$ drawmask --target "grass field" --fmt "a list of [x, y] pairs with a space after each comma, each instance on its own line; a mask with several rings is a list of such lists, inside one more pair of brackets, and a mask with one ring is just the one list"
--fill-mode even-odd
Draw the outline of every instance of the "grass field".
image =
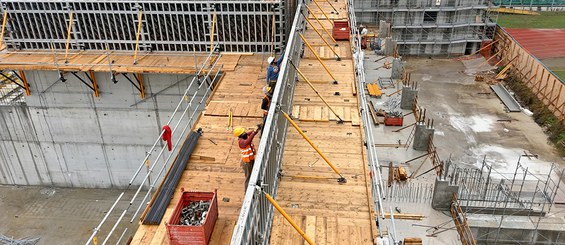
[[565, 81], [565, 70], [550, 70], [554, 73], [560, 78], [561, 78], [561, 80]]
[[540, 11], [541, 15], [518, 15], [504, 14], [500, 14], [498, 20], [498, 24], [503, 27], [510, 28], [565, 28], [565, 12], [541, 12]]

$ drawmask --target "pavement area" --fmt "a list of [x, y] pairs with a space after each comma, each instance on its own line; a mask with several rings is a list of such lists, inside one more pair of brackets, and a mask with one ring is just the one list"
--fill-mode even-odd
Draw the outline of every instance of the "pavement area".
[[[406, 71], [411, 73], [411, 80], [417, 83], [419, 105], [427, 110], [426, 117], [434, 120], [434, 143], [442, 161], [451, 158], [459, 167], [476, 168], [486, 155], [486, 162], [501, 173], [513, 173], [517, 162], [522, 154], [537, 154], [538, 158], [522, 158], [521, 163], [537, 174], [546, 175], [552, 162], [564, 167], [562, 159], [550, 143], [543, 131], [530, 117], [521, 112], [507, 113], [501, 101], [485, 82], [475, 82], [473, 71], [484, 71], [484, 67], [472, 67], [483, 63], [484, 59], [464, 62], [445, 59], [419, 58], [404, 58]], [[409, 127], [398, 132], [393, 132], [401, 127], [381, 125], [372, 126], [375, 137], [375, 143], [380, 145], [377, 152], [383, 175], [384, 184], [387, 185], [388, 166], [391, 161], [393, 166], [405, 166], [409, 174], [417, 172], [414, 176], [423, 175], [405, 182], [396, 183], [387, 189], [387, 198], [383, 204], [386, 210], [392, 209], [394, 213], [415, 214], [425, 215], [423, 220], [396, 220], [397, 237], [419, 237], [423, 239], [424, 244], [461, 244], [449, 212], [439, 212], [431, 208], [431, 198], [436, 171], [425, 172], [432, 168], [430, 159], [422, 158], [406, 163], [410, 159], [423, 155], [426, 152], [413, 150], [411, 145], [407, 147], [403, 146], [408, 140], [414, 127]], [[384, 62], [393, 62], [391, 57], [383, 58], [367, 50], [365, 58], [365, 68], [367, 83], [377, 82], [379, 78], [391, 76], [391, 69], [382, 68]], [[400, 92], [388, 97], [402, 87], [400, 83], [383, 90], [382, 98], [371, 98], [377, 109], [386, 109], [387, 100], [400, 100]], [[412, 114], [404, 117], [404, 127], [414, 123], [415, 119]], [[392, 230], [391, 224], [387, 221], [385, 229]], [[562, 212], [563, 208], [556, 208], [551, 211]], [[406, 116], [411, 110], [402, 110]], [[400, 142], [402, 146], [394, 146]], [[439, 229], [432, 228], [440, 225]]]
[[[66, 245], [85, 244], [93, 229], [97, 226], [122, 190], [63, 188], [37, 187], [5, 186], [0, 186], [0, 234], [14, 239], [35, 238], [40, 238], [38, 244], [51, 244]], [[126, 227], [121, 226], [116, 231], [112, 239], [117, 239]], [[109, 220], [116, 220], [120, 212], [113, 212]], [[131, 224], [123, 222], [129, 224], [128, 229], [136, 229], [138, 223]], [[117, 205], [123, 207], [127, 206], [127, 201], [122, 201]], [[98, 237], [98, 241], [101, 245], [104, 237]], [[113, 224], [103, 227], [108, 230]], [[125, 196], [131, 192], [127, 191]]]

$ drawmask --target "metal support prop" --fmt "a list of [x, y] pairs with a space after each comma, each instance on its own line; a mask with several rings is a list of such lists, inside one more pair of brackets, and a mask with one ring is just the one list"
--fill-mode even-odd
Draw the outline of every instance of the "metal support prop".
[[335, 40], [333, 36], [324, 26], [311, 9], [306, 5], [305, 6], [310, 14], [314, 17], [317, 22], [329, 36], [335, 44], [335, 46], [338, 46], [338, 44], [336, 40]]
[[26, 92], [26, 96], [29, 96], [30, 94], [30, 90], [29, 85], [27, 81], [27, 79], [24, 72], [20, 70], [17, 74], [14, 70], [13, 72], [22, 82], [24, 88]]
[[305, 19], [315, 31], [318, 35], [328, 47], [336, 56], [336, 60], [341, 61], [341, 57], [339, 55], [335, 50], [325, 39], [322, 35], [312, 23], [306, 17], [301, 11], [301, 13]]
[[326, 162], [332, 169], [335, 173], [339, 175], [340, 177], [337, 181], [341, 183], [346, 183], [346, 180], [340, 172], [331, 162], [314, 144], [309, 138], [300, 128], [290, 117], [286, 112], [282, 111], [280, 112], [282, 112], [284, 116], [289, 122], [299, 133], [312, 147]]
[[92, 83], [93, 84], [95, 97], [99, 97], [99, 90], [95, 76], [93, 71], [91, 69], [88, 74], [88, 76]]
[[5, 30], [7, 19], [8, 11], [5, 9], [4, 9], [2, 25], [2, 27], [0, 35], [0, 49], [2, 49], [4, 41], [4, 36]]
[[77, 75], [76, 72], [69, 72], [78, 79], [89, 88], [94, 91], [95, 91], [95, 88], [84, 80], [84, 79]]
[[139, 85], [140, 90], [140, 94], [142, 100], [143, 99], [145, 98], [145, 94], [143, 82], [142, 73], [139, 73], [135, 74], [135, 77]]
[[[216, 21], [217, 15], [216, 17], [216, 12], [214, 9], [214, 13], [212, 19], [211, 33], [210, 42], [210, 57], [214, 51], [214, 37]], [[212, 60], [210, 60], [211, 63], [209, 64], [212, 64]]]
[[324, 103], [335, 116], [339, 119], [338, 123], [343, 123], [343, 120], [335, 111], [324, 98], [316, 89], [306, 76], [291, 62], [290, 62], [292, 66], [306, 82], [314, 91], [318, 96]]
[[138, 16], [138, 23], [136, 36], [136, 40], [134, 54], [134, 59], [133, 63], [134, 65], [137, 64], [137, 56], [139, 48], [139, 43], [141, 31], [142, 26], [142, 22], [143, 12], [141, 8], [142, 7], [139, 7], [140, 9]]
[[304, 42], [312, 52], [324, 68], [327, 72], [334, 80], [334, 81], [332, 82], [337, 83], [337, 80], [333, 74], [331, 73], [329, 69], [324, 63], [313, 48], [311, 46], [307, 40], [305, 39], [303, 35], [299, 33], [299, 35]]
[[308, 244], [313, 245], [314, 245], [314, 243], [305, 233], [292, 219], [282, 208], [268, 193], [264, 192], [263, 193], [267, 199], [283, 216], [293, 227], [304, 239]]
[[70, 45], [70, 41], [72, 32], [72, 28], [74, 13], [75, 12], [71, 10], [69, 16], [70, 14], [69, 19], [68, 30], [66, 43], [65, 50], [65, 63], [68, 63], [68, 53]]
[[271, 45], [270, 56], [273, 57], [275, 53], [274, 53], [275, 31], [275, 13], [273, 10], [272, 21], [272, 28], [271, 41]]
[[[325, 17], [332, 25], [333, 27], [334, 23], [333, 22], [321, 7], [317, 2], [318, 1], [314, 0], [313, 1], [315, 4], [320, 10]], [[314, 15], [313, 12], [312, 14]]]

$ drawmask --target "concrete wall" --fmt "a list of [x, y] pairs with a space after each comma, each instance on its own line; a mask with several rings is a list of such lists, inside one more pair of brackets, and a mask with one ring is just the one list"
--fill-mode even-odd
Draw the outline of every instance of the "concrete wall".
[[[26, 97], [26, 105], [0, 107], [0, 125], [2, 129], [0, 136], [0, 184], [21, 185], [50, 185], [66, 187], [104, 188], [111, 187], [125, 187], [160, 132], [161, 127], [166, 123], [174, 110], [182, 94], [192, 79], [190, 75], [143, 74], [143, 80], [146, 91], [146, 100], [141, 101], [139, 93], [125, 77], [118, 75], [116, 85], [111, 81], [108, 73], [95, 73], [100, 90], [100, 97], [94, 97], [93, 91], [71, 74], [65, 74], [66, 82], [58, 81], [59, 75], [54, 71], [27, 71], [25, 74], [31, 87], [31, 96]], [[87, 81], [86, 74], [77, 74]], [[197, 86], [193, 86], [190, 90], [195, 91]], [[133, 75], [129, 74], [130, 78], [135, 82]], [[205, 91], [204, 85], [199, 94]]]

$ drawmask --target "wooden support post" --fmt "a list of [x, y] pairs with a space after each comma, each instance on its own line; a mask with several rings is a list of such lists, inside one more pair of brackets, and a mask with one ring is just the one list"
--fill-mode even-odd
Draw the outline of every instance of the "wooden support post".
[[8, 12], [7, 9], [5, 9], [3, 14], [3, 18], [1, 30], [0, 37], [0, 51], [3, 48], [4, 44], [4, 36], [5, 30], [7, 19]]
[[140, 93], [141, 99], [145, 99], [144, 85], [143, 82], [142, 73], [138, 73], [134, 75], [137, 77], [138, 84], [139, 82]]
[[321, 59], [316, 52], [311, 46], [307, 40], [305, 39], [303, 35], [299, 33], [299, 35], [304, 42], [307, 46], [312, 52], [321, 64], [326, 71], [334, 80], [334, 81], [332, 82], [337, 83], [337, 79], [335, 77], [330, 71], [329, 69]]
[[313, 1], [315, 4], [320, 10], [325, 17], [332, 25], [333, 27], [334, 23], [333, 22], [321, 7], [317, 2], [318, 1], [314, 0]]
[[75, 12], [71, 10], [69, 16], [70, 14], [69, 19], [68, 30], [66, 43], [65, 50], [65, 63], [68, 63], [68, 53], [70, 45], [70, 41], [72, 32], [72, 28], [74, 13]]
[[342, 60], [341, 59], [339, 55], [335, 50], [325, 39], [322, 35], [317, 29], [303, 13], [301, 11], [301, 13], [307, 22], [315, 31], [322, 40], [327, 46], [336, 56], [338, 61]]
[[299, 74], [307, 83], [314, 91], [316, 94], [324, 103], [329, 109], [339, 120], [339, 122], [343, 122], [343, 120], [335, 111], [329, 104], [321, 94], [317, 91], [313, 85], [303, 73], [291, 62], [291, 64], [293, 67]]
[[340, 177], [337, 182], [343, 183], [347, 182], [346, 181], [342, 174], [340, 172], [331, 162], [319, 149], [309, 138], [300, 128], [290, 117], [286, 112], [282, 111], [280, 112], [282, 112], [284, 116], [289, 122], [298, 132], [310, 145], [326, 162], [334, 172], [340, 176]]
[[143, 12], [140, 6], [140, 10], [138, 16], [138, 23], [136, 36], [136, 40], [134, 54], [134, 59], [133, 63], [134, 65], [137, 64], [137, 56], [139, 48], [139, 43], [141, 31], [142, 25], [142, 20]]
[[21, 71], [20, 69], [19, 74], [26, 92], [26, 96], [30, 96], [31, 93], [30, 92], [29, 83], [28, 85], [27, 79], [25, 75], [24, 71]]
[[268, 193], [264, 192], [263, 192], [268, 201], [280, 212], [283, 216], [291, 225], [304, 239], [308, 244], [313, 245], [314, 245], [314, 243], [305, 233], [292, 219], [282, 208]]
[[99, 90], [95, 76], [94, 72], [91, 69], [88, 73], [89, 76], [91, 81], [92, 81], [92, 86], [94, 89], [94, 91], [95, 97], [99, 97]]
[[335, 46], [339, 46], [338, 45], [337, 41], [333, 38], [333, 36], [324, 26], [319, 19], [307, 5], [305, 5], [305, 6], [310, 14], [314, 17], [317, 22], [329, 36], [335, 44]]

